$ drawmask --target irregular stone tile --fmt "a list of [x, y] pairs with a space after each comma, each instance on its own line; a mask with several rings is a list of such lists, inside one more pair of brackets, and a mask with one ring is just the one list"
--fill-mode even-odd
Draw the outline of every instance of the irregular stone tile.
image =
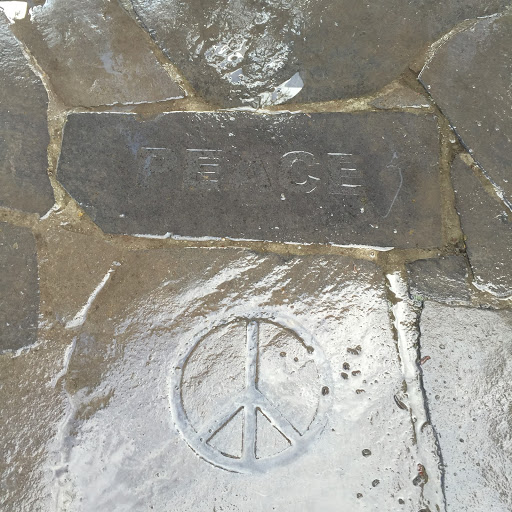
[[85, 323], [70, 333], [71, 349], [63, 382], [70, 399], [70, 414], [63, 416], [53, 450], [48, 455], [48, 463], [55, 475], [52, 488], [58, 509], [73, 511], [138, 509], [211, 511], [225, 509], [255, 511], [313, 509], [329, 511], [359, 508], [395, 510], [402, 499], [414, 510], [443, 504], [439, 493], [436, 502], [424, 502], [422, 487], [412, 483], [417, 475], [418, 454], [410, 412], [397, 406], [393, 397], [402, 387], [403, 377], [389, 318], [387, 295], [379, 269], [371, 263], [337, 257], [284, 257], [225, 249], [141, 250], [116, 268], [89, 311]]
[[443, 302], [468, 302], [471, 298], [467, 282], [468, 270], [466, 262], [463, 256], [456, 256], [452, 255], [435, 259], [427, 259], [415, 261], [406, 265], [409, 279], [409, 291], [411, 296], [418, 300], [430, 299]]
[[461, 226], [466, 238], [467, 251], [474, 276], [474, 285], [481, 290], [487, 291], [498, 296], [512, 296], [512, 263], [510, 251], [512, 246], [512, 232], [511, 213], [504, 204], [495, 196], [490, 195], [485, 189], [469, 167], [458, 157], [452, 165], [452, 177], [456, 195], [456, 207], [460, 217]]
[[54, 91], [68, 106], [89, 106], [150, 102], [183, 97], [183, 92], [158, 62], [147, 39], [134, 22], [115, 1], [101, 0], [76, 1], [62, 0], [49, 0], [43, 5], [32, 8], [30, 18], [16, 22], [14, 31], [28, 47], [48, 76]]
[[510, 475], [512, 471], [512, 417], [510, 413], [510, 403], [512, 367], [512, 313], [508, 311], [486, 311], [475, 309], [456, 308], [426, 303], [421, 319], [421, 356], [431, 356], [423, 365], [423, 379], [433, 424], [438, 434], [445, 472], [445, 486], [447, 509], [459, 512], [487, 511], [508, 512], [512, 507], [512, 495], [510, 485]]
[[175, 0], [131, 0], [138, 17], [163, 50], [201, 94], [210, 100], [227, 106], [281, 103], [292, 98], [296, 101], [322, 101], [361, 95], [379, 90], [401, 74], [415, 55], [445, 32], [464, 19], [492, 13], [507, 6], [507, 0], [460, 0], [442, 3], [431, 0], [420, 3], [407, 0], [391, 0], [370, 4], [356, 0], [342, 0], [337, 2], [298, 0], [268, 0], [263, 2], [253, 0], [221, 1], [209, 6], [200, 0], [182, 2]]
[[0, 353], [7, 350], [16, 350], [22, 347], [29, 346], [37, 341], [39, 294], [36, 245], [34, 237], [29, 229], [10, 225], [5, 223], [0, 223]]
[[385, 110], [399, 108], [426, 108], [430, 107], [429, 102], [420, 94], [415, 91], [404, 86], [398, 86], [396, 89], [382, 96], [380, 96], [371, 102], [371, 105], [376, 108]]
[[510, 77], [512, 73], [512, 15], [479, 20], [474, 25], [455, 35], [438, 49], [434, 57], [425, 67], [420, 76], [422, 82], [454, 126], [465, 146], [473, 152], [476, 159], [492, 179], [512, 201], [512, 116], [510, 84]]
[[58, 179], [103, 230], [112, 233], [164, 235], [169, 232], [177, 236], [198, 237], [229, 237], [262, 240], [408, 247], [440, 245], [440, 201], [438, 171], [438, 133], [434, 117], [400, 113], [257, 115], [239, 112], [223, 113], [190, 113], [176, 112], [161, 115], [147, 122], [126, 114], [71, 114], [65, 127], [62, 154], [59, 162]]
[[44, 214], [50, 209], [54, 202], [52, 190], [47, 173], [47, 149], [49, 141], [47, 122], [48, 97], [43, 84], [30, 67], [19, 43], [10, 31], [8, 22], [0, 9], [0, 206]]

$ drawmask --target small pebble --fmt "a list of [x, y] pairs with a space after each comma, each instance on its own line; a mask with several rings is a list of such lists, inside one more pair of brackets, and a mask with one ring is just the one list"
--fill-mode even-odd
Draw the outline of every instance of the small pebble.
[[373, 479], [372, 486], [374, 487], [378, 486], [380, 482], [380, 480], [376, 479], [374, 481]]
[[362, 453], [364, 457], [367, 457], [371, 455], [371, 451], [368, 449], [363, 449]]
[[350, 366], [348, 362], [344, 362], [343, 365], [343, 369], [345, 370], [349, 370], [350, 368]]

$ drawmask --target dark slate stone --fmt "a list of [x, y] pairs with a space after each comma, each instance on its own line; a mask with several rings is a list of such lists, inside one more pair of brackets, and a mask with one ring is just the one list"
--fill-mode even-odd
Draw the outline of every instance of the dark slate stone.
[[47, 75], [56, 95], [68, 106], [94, 106], [121, 103], [136, 103], [151, 102], [183, 97], [183, 92], [160, 64], [152, 51], [152, 42], [115, 0], [53, 0], [32, 9], [30, 17], [16, 22], [13, 31], [27, 46]]
[[8, 22], [0, 9], [0, 206], [44, 214], [50, 209], [54, 202], [53, 193], [47, 173], [47, 149], [49, 142], [47, 122], [47, 113], [48, 97], [43, 84], [31, 69], [19, 43], [10, 31]]
[[410, 247], [434, 247], [440, 245], [440, 201], [438, 171], [439, 138], [435, 117], [402, 113], [350, 113], [257, 115], [242, 112], [214, 113], [173, 112], [145, 121], [130, 114], [87, 113], [70, 115], [65, 127], [62, 154], [59, 162], [58, 179], [104, 231], [112, 233], [164, 235], [168, 232], [187, 237], [229, 237], [260, 240]]
[[512, 296], [512, 259], [511, 255], [512, 241], [512, 214], [498, 197], [487, 192], [469, 167], [458, 157], [452, 165], [452, 175], [456, 196], [456, 205], [460, 218], [462, 229], [466, 237], [467, 251], [474, 276], [474, 283], [478, 288], [492, 293], [498, 296]]
[[422, 82], [451, 122], [462, 141], [492, 180], [502, 189], [508, 201], [512, 201], [512, 106], [511, 87], [512, 65], [512, 15], [482, 19], [464, 31], [455, 35], [436, 52], [435, 56], [422, 72], [420, 76]]
[[433, 259], [418, 260], [406, 265], [409, 279], [409, 290], [412, 297], [418, 300], [423, 300], [430, 299], [442, 302], [453, 303], [465, 303], [469, 302], [471, 297], [469, 291], [467, 279], [468, 275], [468, 268], [464, 256], [450, 256]]
[[26, 228], [13, 226], [5, 223], [0, 223], [0, 353], [6, 350], [15, 350], [36, 343], [37, 337], [39, 298], [37, 257], [35, 240], [30, 230]]
[[225, 105], [252, 105], [287, 101], [287, 96], [279, 86], [295, 76], [291, 85], [303, 88], [293, 101], [322, 101], [361, 95], [377, 91], [403, 73], [412, 59], [461, 20], [495, 12], [507, 6], [508, 0], [452, 0], [448, 2], [399, 0], [386, 0], [372, 3], [359, 0], [222, 0], [216, 2], [168, 0], [131, 0], [137, 16], [163, 50], [185, 75], [198, 92], [213, 102]]

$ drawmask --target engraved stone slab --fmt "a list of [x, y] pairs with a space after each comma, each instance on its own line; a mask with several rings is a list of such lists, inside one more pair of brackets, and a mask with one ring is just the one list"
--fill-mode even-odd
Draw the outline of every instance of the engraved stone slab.
[[475, 158], [495, 183], [503, 190], [509, 201], [512, 201], [512, 110], [511, 87], [512, 63], [512, 15], [480, 19], [476, 24], [457, 34], [439, 48], [434, 57], [423, 70], [420, 76], [421, 80], [455, 128], [465, 146], [474, 153]]
[[16, 34], [28, 47], [48, 76], [54, 91], [67, 106], [89, 106], [150, 102], [183, 97], [183, 91], [170, 77], [153, 54], [149, 39], [116, 1], [100, 0], [77, 1], [63, 0], [52, 0], [31, 9], [30, 17], [16, 22], [14, 28]]
[[0, 223], [0, 353], [6, 350], [15, 350], [35, 343], [37, 338], [39, 295], [36, 246], [34, 237], [28, 229], [14, 226], [4, 223]]
[[399, 113], [260, 115], [239, 112], [221, 113], [187, 113], [175, 112], [146, 121], [128, 114], [71, 114], [65, 127], [62, 154], [59, 162], [58, 179], [104, 231], [114, 233], [163, 235], [167, 233], [190, 237], [227, 237], [262, 240], [410, 247], [440, 246], [440, 207], [438, 171], [438, 132], [434, 116]]
[[30, 67], [19, 43], [10, 31], [8, 21], [0, 9], [0, 206], [44, 214], [50, 209], [54, 202], [53, 193], [47, 173], [47, 149], [49, 141], [47, 122], [48, 97], [43, 84]]
[[425, 305], [420, 324], [421, 335], [421, 357], [430, 356], [430, 360], [423, 364], [423, 380], [433, 425], [437, 432], [443, 461], [447, 510], [462, 512], [484, 511], [509, 512], [512, 508], [512, 496], [510, 484], [510, 475], [512, 471], [512, 417], [510, 413], [512, 362], [512, 311], [485, 311], [471, 308], [457, 308], [438, 305], [430, 302]]
[[508, 0], [457, 0], [448, 2], [428, 1], [390, 0], [370, 3], [357, 0], [327, 1], [291, 0], [222, 0], [209, 5], [201, 0], [130, 0], [143, 25], [202, 96], [224, 105], [263, 105], [290, 101], [322, 101], [361, 95], [376, 91], [402, 74], [411, 60], [428, 45], [464, 19], [495, 13], [509, 4]]
[[412, 298], [419, 300], [426, 300], [430, 299], [442, 302], [455, 303], [463, 303], [467, 302], [471, 299], [468, 283], [468, 267], [465, 258], [462, 256], [452, 255], [435, 259], [429, 259], [417, 260], [406, 265], [409, 279], [409, 292]]
[[461, 226], [466, 238], [467, 251], [474, 276], [473, 284], [478, 288], [502, 297], [512, 296], [512, 260], [511, 256], [512, 238], [512, 214], [507, 207], [494, 193], [486, 191], [471, 169], [458, 157], [452, 165], [452, 176], [456, 197], [456, 207], [460, 217]]
[[[229, 249], [185, 249], [138, 251], [126, 255], [96, 297], [82, 326], [67, 330], [69, 347], [59, 385], [64, 387], [70, 413], [63, 417], [40, 474], [54, 470], [45, 490], [63, 510], [76, 511], [140, 509], [146, 507], [175, 512], [229, 510], [258, 512], [307, 510], [355, 510], [362, 505], [369, 509], [398, 510], [403, 501], [412, 510], [443, 505], [441, 493], [436, 494], [435, 461], [429, 467], [415, 438], [408, 397], [399, 408], [393, 396], [401, 392], [404, 378], [395, 344], [382, 272], [375, 264], [346, 258], [312, 256], [287, 258]], [[426, 489], [414, 483], [420, 461], [432, 476]]]

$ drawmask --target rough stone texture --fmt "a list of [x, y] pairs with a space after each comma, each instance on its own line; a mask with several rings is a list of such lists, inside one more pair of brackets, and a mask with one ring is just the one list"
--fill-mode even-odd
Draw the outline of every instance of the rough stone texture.
[[421, 355], [432, 357], [423, 366], [423, 379], [433, 424], [438, 433], [445, 471], [445, 483], [447, 510], [458, 512], [490, 511], [507, 512], [512, 509], [512, 495], [510, 491], [510, 475], [512, 471], [512, 418], [510, 404], [512, 365], [512, 315], [510, 311], [495, 312], [443, 306], [427, 303], [421, 317]]
[[512, 15], [479, 20], [475, 25], [455, 35], [438, 49], [434, 57], [426, 66], [419, 77], [436, 102], [447, 116], [464, 143], [491, 178], [504, 192], [508, 199], [512, 201], [512, 92], [511, 85], [512, 63]]
[[474, 276], [474, 285], [483, 290], [488, 291], [498, 296], [504, 297], [512, 295], [512, 260], [511, 256], [512, 238], [512, 231], [511, 212], [497, 196], [486, 191], [471, 169], [458, 157], [452, 165], [452, 177], [456, 195], [456, 207], [460, 217], [461, 226], [466, 238], [467, 251]]
[[47, 122], [47, 110], [48, 100], [45, 88], [40, 80], [31, 69], [19, 43], [10, 31], [8, 21], [0, 9], [0, 207], [7, 207], [42, 214], [46, 213], [53, 204], [53, 193], [47, 174], [47, 148], [49, 141]]
[[463, 256], [448, 256], [435, 259], [431, 259], [417, 260], [406, 265], [409, 279], [409, 291], [411, 296], [418, 300], [430, 299], [445, 302], [468, 302], [471, 298], [467, 282], [468, 272], [467, 263]]
[[[406, 0], [392, 0], [369, 4], [358, 0], [328, 1], [251, 0], [223, 1], [208, 6], [200, 0], [185, 2], [161, 0], [131, 0], [136, 12], [141, 21], [162, 48], [200, 93], [212, 101], [227, 105], [270, 103], [286, 101], [295, 94], [294, 101], [321, 101], [360, 95], [378, 90], [401, 74], [415, 55], [463, 19], [494, 13], [508, 5], [506, 0], [459, 0], [447, 2], [428, 0], [420, 4]], [[295, 77], [284, 95], [282, 84]]]
[[[409, 411], [397, 407], [393, 396], [402, 389], [403, 376], [393, 337], [382, 274], [374, 264], [341, 257], [307, 257], [287, 258], [226, 249], [200, 250], [168, 250], [138, 251], [116, 267], [107, 283], [96, 296], [83, 324], [66, 330], [71, 349], [61, 381], [70, 399], [70, 413], [62, 416], [59, 432], [47, 456], [47, 464], [55, 471], [51, 486], [56, 510], [79, 511], [151, 508], [170, 511], [226, 509], [260, 511], [275, 510], [339, 510], [340, 503], [352, 510], [361, 505], [395, 510], [401, 498], [415, 511], [427, 505], [421, 487], [412, 483], [417, 474], [418, 453]], [[241, 426], [236, 413], [240, 396], [259, 397], [261, 409], [252, 420], [248, 401], [240, 412], [248, 421]], [[253, 422], [257, 428], [256, 455], [249, 449]], [[258, 391], [248, 396], [243, 394], [256, 382]], [[436, 502], [427, 503], [433, 509], [442, 502], [439, 494]], [[349, 366], [348, 378], [340, 375]], [[371, 450], [371, 456], [364, 457], [363, 450]], [[299, 431], [290, 430], [287, 420]]]
[[32, 233], [27, 228], [12, 226], [5, 223], [0, 223], [0, 353], [7, 350], [15, 350], [35, 343], [37, 339], [39, 301], [39, 294], [36, 245]]
[[151, 50], [150, 42], [116, 1], [100, 0], [77, 1], [63, 0], [48, 0], [44, 5], [33, 7], [30, 18], [16, 21], [14, 31], [28, 47], [48, 76], [54, 91], [68, 106], [85, 106], [108, 105], [119, 103], [137, 103], [164, 100], [183, 96], [183, 92], [158, 62]]
[[140, 121], [134, 115], [84, 114], [70, 115], [65, 128], [62, 154], [59, 162], [58, 179], [103, 230], [113, 233], [164, 235], [168, 232], [187, 237], [229, 237], [260, 240], [412, 247], [440, 246], [440, 207], [438, 169], [438, 134], [434, 117], [402, 113], [321, 114], [305, 115], [261, 115], [233, 113], [168, 113], [149, 121]]

